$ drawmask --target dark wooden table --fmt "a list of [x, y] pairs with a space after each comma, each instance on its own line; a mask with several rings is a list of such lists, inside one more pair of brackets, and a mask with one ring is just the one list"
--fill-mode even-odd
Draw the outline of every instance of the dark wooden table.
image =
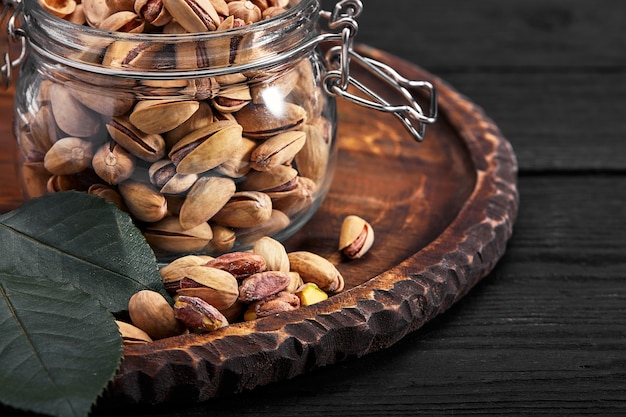
[[[366, 1], [357, 40], [400, 57], [438, 75], [483, 108], [513, 145], [519, 162], [520, 211], [507, 252], [493, 271], [455, 306], [392, 347], [357, 360], [341, 363], [294, 379], [201, 404], [173, 404], [118, 410], [97, 409], [96, 415], [136, 416], [284, 416], [511, 415], [626, 415], [626, 129], [626, 3], [620, 0], [509, 0]], [[334, 2], [322, 2], [327, 9]]]

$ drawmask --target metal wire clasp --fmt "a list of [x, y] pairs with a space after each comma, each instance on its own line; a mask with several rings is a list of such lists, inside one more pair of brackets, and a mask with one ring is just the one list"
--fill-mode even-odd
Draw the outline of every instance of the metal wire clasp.
[[[395, 114], [416, 140], [421, 142], [424, 138], [426, 125], [434, 123], [437, 117], [437, 91], [429, 81], [412, 81], [402, 76], [392, 68], [376, 60], [362, 56], [353, 50], [354, 38], [359, 29], [356, 19], [360, 14], [363, 8], [362, 0], [343, 0], [338, 2], [332, 12], [325, 11], [319, 12], [322, 17], [328, 19], [328, 29], [333, 30], [340, 30], [341, 45], [330, 48], [326, 55], [326, 60], [329, 70], [324, 80], [324, 87], [329, 94], [340, 96], [363, 106], [381, 111]], [[350, 69], [351, 59], [355, 60], [369, 72], [385, 82], [398, 92], [406, 100], [406, 104], [392, 104], [368, 87], [354, 78], [350, 76]], [[426, 90], [429, 98], [429, 110], [425, 112], [417, 101], [413, 91], [419, 88]], [[363, 98], [347, 91], [351, 84], [369, 98]]]
[[[4, 27], [6, 21], [7, 34], [6, 43], [7, 50], [2, 57], [2, 64], [0, 68], [0, 89], [6, 89], [11, 85], [13, 76], [13, 69], [19, 67], [25, 58], [26, 54], [26, 38], [23, 29], [17, 27], [16, 22], [17, 17], [21, 14], [22, 4], [20, 0], [2, 0], [2, 7], [0, 11], [0, 26]], [[21, 43], [21, 48], [18, 58], [11, 59], [12, 43], [18, 41], [18, 38]]]

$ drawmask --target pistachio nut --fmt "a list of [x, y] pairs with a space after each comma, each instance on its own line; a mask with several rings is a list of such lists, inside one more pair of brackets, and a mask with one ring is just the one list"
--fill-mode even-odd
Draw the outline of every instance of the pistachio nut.
[[167, 214], [167, 202], [164, 196], [150, 184], [135, 180], [129, 179], [117, 185], [119, 190], [129, 211], [136, 219], [147, 222], [156, 222], [164, 218]]
[[305, 124], [302, 128], [306, 135], [306, 140], [301, 150], [295, 156], [295, 161], [301, 176], [309, 178], [318, 184], [327, 174], [327, 169], [330, 157], [330, 144], [328, 143], [321, 130], [317, 125]]
[[262, 256], [249, 252], [236, 251], [236, 252], [225, 253], [207, 262], [206, 265], [215, 268], [221, 269], [229, 272], [238, 280], [260, 272], [264, 272], [267, 268], [266, 260]]
[[132, 41], [126, 40], [117, 40], [107, 47], [105, 54], [102, 61], [103, 66], [122, 68], [149, 68], [154, 66], [156, 62], [156, 58], [160, 51], [160, 46], [156, 43]]
[[97, 175], [109, 184], [116, 185], [130, 178], [134, 172], [136, 164], [135, 157], [126, 150], [120, 146], [114, 141], [109, 141], [100, 147], [93, 156], [92, 163], [93, 168]]
[[290, 272], [290, 265], [286, 250], [282, 243], [268, 236], [264, 236], [255, 242], [253, 246], [253, 253], [254, 253], [264, 258], [268, 270], [287, 272]]
[[213, 259], [213, 257], [206, 255], [184, 255], [173, 260], [169, 263], [161, 267], [159, 271], [163, 283], [166, 290], [171, 294], [175, 294], [176, 290], [180, 287], [179, 282], [185, 275], [183, 271], [186, 266], [197, 266], [204, 265], [209, 261]]
[[143, 231], [143, 235], [148, 243], [156, 252], [168, 254], [200, 252], [209, 242], [213, 236], [212, 229], [208, 223], [201, 223], [191, 228], [187, 229], [182, 228], [177, 217], [173, 216], [168, 216], [158, 221], [147, 225]]
[[250, 304], [244, 315], [244, 320], [248, 321], [271, 316], [281, 313], [295, 310], [300, 307], [300, 300], [297, 295], [284, 291], [283, 291], [273, 296], [256, 301]]
[[66, 175], [51, 175], [46, 184], [47, 192], [51, 193], [65, 191], [73, 190], [80, 191], [86, 191], [87, 186], [81, 175], [76, 174]]
[[101, 124], [100, 117], [94, 112], [79, 102], [72, 94], [70, 90], [58, 84], [53, 84], [49, 86], [50, 103], [52, 112], [55, 120], [58, 127], [69, 136], [87, 138], [95, 134], [100, 128]]
[[252, 227], [269, 219], [272, 211], [272, 203], [270, 197], [265, 193], [254, 191], [244, 191], [240, 192], [236, 192], [230, 199], [211, 219], [212, 221], [227, 227], [240, 228]]
[[102, 21], [106, 19], [111, 13], [111, 10], [107, 4], [107, 0], [81, 0], [83, 7], [83, 11], [87, 24], [92, 27], [98, 28]]
[[250, 1], [238, 1], [234, 1], [228, 2], [228, 6], [229, 14], [245, 22], [245, 24], [249, 24], [257, 22], [262, 19], [262, 13], [259, 7]]
[[266, 271], [254, 274], [244, 279], [239, 286], [239, 300], [245, 302], [252, 302], [266, 298], [276, 294], [284, 290], [291, 282], [291, 277], [288, 272], [274, 271]]
[[274, 136], [260, 144], [251, 154], [251, 168], [261, 171], [267, 171], [284, 164], [291, 162], [296, 155], [302, 148], [306, 141], [306, 133], [302, 131], [289, 131]]
[[218, 15], [223, 16], [228, 16], [229, 14], [228, 4], [227, 4], [226, 0], [210, 0]]
[[243, 140], [241, 126], [230, 121], [219, 121], [192, 132], [183, 138], [175, 144], [169, 153], [169, 157], [177, 167], [177, 172], [185, 174], [198, 174], [212, 169], [229, 160], [233, 149], [237, 149]]
[[296, 293], [300, 300], [300, 306], [306, 306], [311, 305], [319, 302], [328, 299], [328, 294], [319, 288], [316, 284], [312, 283], [306, 283], [300, 287]]
[[75, 0], [40, 0], [39, 3], [41, 7], [45, 10], [58, 17], [63, 18], [71, 14], [75, 11], [77, 4]]
[[215, 307], [203, 300], [197, 297], [179, 295], [176, 299], [174, 306], [175, 317], [183, 323], [193, 332], [200, 333], [213, 331], [229, 325], [228, 321], [224, 315]]
[[120, 11], [133, 11], [135, 6], [135, 0], [105, 0], [105, 3], [108, 9], [115, 12]]
[[361, 258], [371, 247], [374, 241], [374, 233], [373, 229], [369, 223], [360, 217], [354, 215], [350, 215], [345, 217], [342, 223], [338, 249], [346, 256], [351, 259]]
[[241, 184], [241, 189], [247, 191], [254, 191], [275, 192], [293, 189], [297, 186], [298, 178], [298, 174], [297, 170], [289, 166], [284, 165], [280, 165], [269, 171], [250, 171], [246, 178]]
[[98, 196], [109, 202], [115, 204], [119, 209], [123, 211], [128, 211], [124, 203], [123, 199], [119, 193], [115, 188], [108, 185], [102, 184], [93, 184], [87, 190], [88, 194]]
[[236, 188], [234, 181], [232, 179], [221, 177], [202, 177], [196, 181], [189, 191], [180, 209], [179, 219], [181, 226], [185, 229], [189, 229], [207, 221], [213, 217], [230, 199], [235, 192]]
[[238, 112], [236, 116], [243, 129], [243, 135], [253, 139], [266, 139], [284, 131], [297, 129], [301, 125], [306, 122], [306, 113], [304, 108], [295, 104], [285, 101], [284, 105], [277, 108], [259, 104], [250, 103]]
[[135, 0], [134, 3], [133, 10], [147, 22], [151, 25], [157, 27], [165, 26], [167, 24], [172, 20], [172, 16], [164, 6], [163, 0]]
[[196, 174], [181, 174], [176, 172], [176, 168], [172, 162], [166, 159], [154, 162], [151, 166], [148, 171], [151, 183], [164, 194], [181, 194], [188, 190], [195, 182], [198, 177]]
[[291, 270], [299, 273], [305, 283], [312, 282], [325, 291], [334, 293], [342, 291], [344, 287], [344, 278], [334, 265], [329, 261], [321, 256], [311, 252], [305, 251], [296, 251], [288, 253]]
[[111, 31], [134, 33], [143, 33], [145, 26], [145, 20], [132, 11], [119, 11], [113, 13], [104, 19], [99, 25], [99, 29]]
[[123, 322], [124, 321], [114, 320], [118, 327], [123, 340], [123, 345], [133, 345], [151, 343], [153, 340], [146, 332], [135, 326], [129, 323]]
[[285, 13], [287, 9], [283, 7], [279, 7], [274, 6], [270, 7], [269, 7], [262, 12], [262, 19], [265, 20], [276, 17]]
[[250, 102], [252, 98], [251, 96], [249, 87], [245, 85], [237, 85], [239, 86], [222, 89], [212, 100], [213, 107], [223, 113], [232, 113], [240, 110]]
[[119, 116], [124, 114], [134, 106], [134, 100], [131, 94], [125, 92], [117, 91], [113, 94], [106, 88], [98, 88], [88, 87], [82, 83], [74, 83], [69, 85], [72, 96], [82, 103], [83, 105], [100, 114], [107, 116]]
[[185, 328], [175, 317], [173, 308], [168, 302], [160, 293], [150, 290], [143, 290], [134, 294], [130, 299], [128, 305], [128, 311], [133, 325], [144, 331], [154, 339], [160, 339], [174, 336], [182, 334]]
[[146, 133], [159, 134], [174, 129], [192, 116], [199, 109], [199, 102], [190, 100], [156, 99], [154, 100], [144, 100], [137, 103], [129, 117], [130, 122], [140, 130]]
[[93, 144], [86, 140], [76, 137], [66, 137], [55, 142], [45, 155], [44, 160], [44, 166], [50, 173], [58, 175], [66, 175], [78, 173], [90, 166], [93, 155]]
[[[178, 282], [177, 295], [192, 296], [200, 298], [212, 305], [219, 310], [227, 308], [233, 305], [239, 296], [238, 283], [234, 276], [228, 272], [223, 270], [207, 266], [186, 266], [181, 272], [182, 277]], [[170, 282], [169, 285], [171, 289], [175, 283]]]
[[173, 17], [186, 31], [191, 33], [212, 31], [216, 30], [220, 22], [219, 16], [212, 4], [210, 0], [163, 0], [164, 5]]
[[139, 158], [149, 162], [153, 162], [158, 160], [165, 156], [165, 141], [161, 135], [145, 133], [134, 126], [126, 116], [121, 117], [113, 117], [106, 126], [107, 130], [113, 139], [129, 152]]

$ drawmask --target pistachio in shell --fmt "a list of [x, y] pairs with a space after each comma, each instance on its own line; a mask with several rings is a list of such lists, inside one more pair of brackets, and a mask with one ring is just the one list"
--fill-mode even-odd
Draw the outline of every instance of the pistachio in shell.
[[86, 140], [76, 137], [66, 137], [55, 142], [45, 155], [44, 160], [44, 167], [51, 173], [58, 175], [66, 175], [78, 173], [90, 166], [93, 155], [93, 144]]
[[143, 131], [134, 126], [125, 115], [120, 117], [113, 117], [106, 126], [109, 135], [119, 144], [132, 154], [141, 159], [149, 162], [153, 162], [162, 158], [166, 152], [165, 142], [162, 136], [154, 133], [150, 134]]
[[49, 90], [50, 104], [54, 118], [59, 128], [68, 135], [74, 137], [87, 138], [97, 133], [101, 126], [100, 118], [98, 114], [89, 109], [85, 106], [73, 96], [70, 90], [58, 84], [51, 84]]
[[290, 271], [290, 265], [286, 250], [282, 243], [268, 236], [264, 236], [255, 242], [253, 246], [253, 253], [261, 256], [265, 259], [268, 271], [269, 270], [288, 272]]
[[280, 106], [269, 106], [262, 104], [257, 104], [251, 103], [241, 109], [236, 116], [243, 129], [244, 136], [254, 139], [266, 139], [284, 131], [297, 129], [301, 125], [306, 122], [306, 112], [304, 108], [295, 104], [289, 102], [285, 102]]
[[157, 99], [153, 100], [144, 100], [137, 103], [129, 117], [130, 122], [140, 130], [146, 133], [158, 134], [166, 132], [179, 126], [192, 116], [199, 109], [199, 102], [191, 100]]
[[270, 198], [266, 193], [251, 191], [244, 191], [240, 192], [236, 192], [226, 204], [212, 217], [212, 221], [227, 227], [238, 228], [252, 227], [269, 219], [272, 211], [272, 203]]
[[212, 4], [210, 0], [163, 0], [163, 4], [172, 16], [186, 31], [191, 33], [212, 31], [216, 30], [220, 22], [219, 16]]
[[182, 228], [177, 217], [173, 216], [167, 216], [161, 220], [150, 224], [143, 230], [143, 234], [150, 246], [157, 252], [165, 254], [187, 253], [200, 252], [209, 242], [213, 237], [212, 229], [208, 223], [201, 223], [191, 228], [187, 229]]
[[187, 266], [181, 271], [182, 279], [178, 282], [179, 288], [175, 290], [177, 295], [198, 297], [212, 305], [216, 308], [221, 310], [232, 306], [237, 300], [239, 294], [238, 283], [235, 277], [227, 271], [207, 266]]
[[189, 229], [207, 221], [213, 217], [230, 199], [236, 190], [235, 182], [231, 179], [222, 177], [202, 177], [196, 181], [189, 191], [180, 209], [179, 219], [181, 226], [185, 229]]
[[175, 144], [169, 153], [169, 157], [177, 167], [177, 172], [185, 174], [199, 174], [212, 169], [229, 160], [232, 155], [232, 150], [238, 148], [243, 140], [241, 126], [231, 121], [219, 121], [192, 132], [187, 135]]
[[181, 194], [188, 190], [195, 182], [198, 177], [196, 174], [183, 174], [176, 172], [176, 168], [172, 162], [166, 158], [155, 162], [151, 165], [148, 171], [149, 177], [152, 184], [159, 189], [162, 194]]
[[287, 165], [280, 165], [269, 171], [250, 171], [243, 182], [241, 184], [241, 189], [248, 191], [261, 191], [268, 192], [283, 191], [297, 187], [298, 175], [297, 170]]
[[374, 241], [374, 232], [372, 226], [366, 221], [360, 217], [355, 215], [350, 215], [345, 217], [342, 223], [338, 249], [346, 256], [351, 259], [361, 258], [371, 247]]
[[149, 290], [143, 290], [134, 294], [130, 299], [128, 305], [128, 311], [133, 325], [144, 331], [154, 339], [160, 339], [174, 336], [182, 334], [185, 328], [175, 317], [173, 308], [161, 294], [155, 291]]
[[168, 214], [166, 198], [161, 194], [150, 184], [136, 180], [128, 179], [118, 185], [119, 191], [123, 198], [126, 205], [133, 216], [139, 220], [147, 222], [157, 222], [162, 219]]
[[116, 185], [130, 178], [134, 172], [136, 164], [135, 157], [114, 141], [111, 140], [104, 144], [98, 149], [93, 157], [92, 164], [94, 170], [99, 177], [111, 185]]
[[288, 253], [291, 270], [299, 273], [305, 283], [310, 282], [314, 283], [323, 290], [329, 292], [339, 292], [343, 290], [344, 286], [344, 278], [334, 265], [324, 257], [314, 253], [306, 251], [297, 251]]
[[290, 131], [281, 133], [268, 139], [259, 145], [251, 154], [251, 167], [256, 170], [267, 171], [284, 164], [291, 162], [296, 155], [303, 147], [306, 141], [306, 133], [302, 131]]

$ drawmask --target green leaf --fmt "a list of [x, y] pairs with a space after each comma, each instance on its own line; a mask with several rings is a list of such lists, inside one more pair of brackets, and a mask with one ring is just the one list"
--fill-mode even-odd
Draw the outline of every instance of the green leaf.
[[129, 297], [139, 290], [150, 289], [158, 291], [165, 295], [154, 254], [139, 231], [133, 224], [129, 216], [101, 198], [78, 192], [61, 192], [47, 195], [29, 201], [19, 208], [0, 217], [0, 271], [14, 271], [17, 275], [47, 277], [56, 281], [72, 283], [84, 291], [97, 297], [108, 310], [114, 313], [126, 310]]
[[0, 401], [13, 407], [60, 417], [69, 416], [86, 416], [108, 381], [112, 379], [119, 365], [122, 355], [122, 340], [112, 316], [96, 299], [69, 284], [61, 284], [45, 278], [12, 274], [5, 271], [0, 273], [0, 386]]

